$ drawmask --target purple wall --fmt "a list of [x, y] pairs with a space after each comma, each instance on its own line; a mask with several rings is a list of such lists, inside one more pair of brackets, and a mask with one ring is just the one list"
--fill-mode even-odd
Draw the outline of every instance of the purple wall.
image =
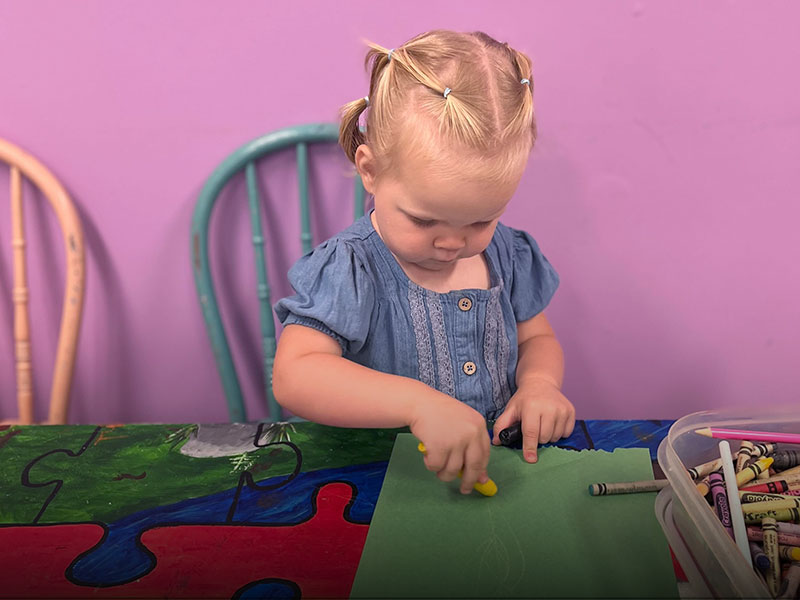
[[[800, 86], [798, 82], [800, 5], [795, 3], [593, 2], [464, 2], [212, 2], [208, 1], [72, 2], [0, 2], [0, 135], [38, 156], [66, 184], [83, 216], [88, 246], [88, 293], [74, 385], [71, 421], [225, 421], [227, 413], [195, 292], [189, 258], [189, 227], [195, 199], [207, 175], [232, 150], [264, 132], [299, 123], [335, 120], [337, 106], [367, 93], [362, 36], [389, 47], [430, 28], [481, 29], [529, 53], [535, 59], [535, 94], [541, 137], [505, 223], [532, 231], [563, 277], [549, 314], [568, 355], [565, 390], [583, 418], [662, 418], [722, 406], [796, 401], [800, 280], [795, 240], [798, 221], [797, 180], [800, 151]], [[44, 405], [60, 312], [62, 252], [53, 219], [37, 201], [28, 204], [37, 391]], [[237, 330], [257, 332], [254, 303], [234, 299], [253, 285], [252, 257], [247, 254], [246, 207], [241, 201], [218, 210], [211, 238], [229, 252], [213, 261], [231, 290], [223, 300], [234, 309], [229, 319]], [[9, 216], [5, 209], [0, 220], [0, 417], [14, 413]], [[286, 154], [264, 166], [270, 229], [285, 245], [271, 263], [276, 274], [298, 257], [298, 243], [287, 236], [285, 199], [296, 187]], [[329, 235], [348, 220], [336, 206], [349, 198], [343, 158], [327, 151], [334, 164], [315, 172], [314, 188], [324, 191], [317, 230]], [[258, 404], [258, 341], [253, 337], [241, 346], [251, 418], [264, 415]], [[6, 205], [8, 172], [0, 170], [0, 196]], [[239, 180], [225, 193], [228, 201], [243, 190]]]

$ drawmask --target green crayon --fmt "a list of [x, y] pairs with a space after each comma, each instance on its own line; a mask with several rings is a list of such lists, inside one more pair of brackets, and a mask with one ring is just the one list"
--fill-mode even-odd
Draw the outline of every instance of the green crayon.
[[606, 483], [596, 483], [588, 486], [589, 494], [593, 496], [635, 493], [658, 491], [669, 485], [668, 479], [659, 479], [657, 480], [650, 480], [630, 482]]

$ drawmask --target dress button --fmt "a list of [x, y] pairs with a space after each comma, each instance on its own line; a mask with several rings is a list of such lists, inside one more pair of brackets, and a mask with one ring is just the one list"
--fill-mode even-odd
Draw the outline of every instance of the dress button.
[[468, 361], [464, 363], [462, 368], [464, 373], [467, 375], [472, 375], [476, 372], [477, 368], [474, 362], [470, 361]]
[[458, 301], [458, 306], [460, 310], [465, 311], [465, 312], [470, 310], [472, 306], [472, 302], [469, 298], [466, 297], [462, 298]]

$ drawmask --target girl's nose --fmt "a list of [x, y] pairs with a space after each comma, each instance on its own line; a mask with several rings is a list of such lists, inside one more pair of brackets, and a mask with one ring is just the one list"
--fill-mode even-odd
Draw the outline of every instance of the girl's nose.
[[460, 236], [448, 236], [444, 237], [437, 237], [434, 242], [434, 247], [438, 249], [450, 251], [455, 251], [460, 250], [465, 247], [466, 243], [464, 238]]

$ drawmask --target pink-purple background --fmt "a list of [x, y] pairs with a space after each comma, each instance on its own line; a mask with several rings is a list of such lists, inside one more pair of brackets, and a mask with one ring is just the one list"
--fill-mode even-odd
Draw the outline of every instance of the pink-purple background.
[[[189, 226], [198, 191], [215, 166], [241, 144], [270, 130], [309, 122], [334, 121], [338, 106], [367, 93], [362, 37], [390, 48], [427, 29], [483, 30], [533, 56], [540, 141], [504, 222], [531, 231], [560, 273], [563, 282], [548, 313], [566, 350], [566, 391], [582, 418], [663, 418], [732, 405], [794, 402], [797, 397], [800, 326], [800, 270], [797, 251], [800, 99], [800, 5], [791, 2], [473, 1], [218, 2], [202, 1], [0, 1], [0, 136], [32, 152], [62, 180], [80, 209], [86, 233], [88, 292], [73, 390], [72, 422], [222, 421], [228, 416], [195, 292], [189, 256]], [[255, 302], [248, 297], [254, 279], [242, 182], [238, 179], [227, 189], [212, 228], [215, 267], [225, 282], [229, 324], [251, 337], [237, 346], [252, 419], [265, 416], [258, 399], [259, 364]], [[37, 394], [42, 408], [48, 394], [62, 289], [62, 250], [58, 229], [39, 196], [27, 204]], [[281, 246], [270, 262], [279, 294], [287, 289], [277, 280], [299, 253], [292, 210], [295, 182], [288, 153], [263, 165], [269, 233]], [[9, 209], [0, 212], [0, 419], [15, 412], [13, 360]], [[311, 187], [320, 193], [316, 231], [324, 236], [347, 224], [350, 212], [346, 162], [334, 151], [314, 153], [330, 164], [315, 171]], [[0, 168], [0, 197], [7, 206], [7, 171]]]

